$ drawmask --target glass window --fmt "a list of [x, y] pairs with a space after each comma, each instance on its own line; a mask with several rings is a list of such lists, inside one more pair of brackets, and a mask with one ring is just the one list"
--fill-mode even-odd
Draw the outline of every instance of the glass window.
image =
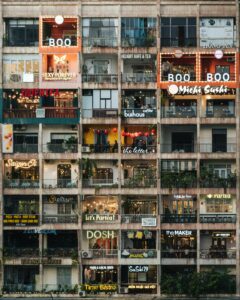
[[232, 199], [207, 199], [206, 202], [206, 211], [209, 213], [232, 213], [233, 211], [233, 206]]

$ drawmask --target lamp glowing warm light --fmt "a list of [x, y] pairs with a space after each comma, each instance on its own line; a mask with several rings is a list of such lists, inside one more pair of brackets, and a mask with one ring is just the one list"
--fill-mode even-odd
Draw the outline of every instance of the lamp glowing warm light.
[[63, 24], [64, 20], [63, 16], [59, 15], [55, 17], [55, 20], [56, 24], [60, 25]]

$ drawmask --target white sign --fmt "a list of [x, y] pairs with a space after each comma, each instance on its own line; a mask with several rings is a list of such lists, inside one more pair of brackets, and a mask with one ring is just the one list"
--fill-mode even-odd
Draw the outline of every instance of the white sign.
[[121, 55], [121, 58], [124, 59], [150, 59], [152, 58], [151, 54], [146, 54], [148, 53], [143, 54], [135, 53], [127, 54], [125, 53]]
[[[217, 73], [211, 74], [213, 73], [207, 73], [206, 75], [208, 83], [209, 82], [218, 82], [222, 81], [226, 82], [230, 80], [230, 74], [228, 73]], [[190, 74], [173, 74], [169, 73], [168, 76], [168, 81], [171, 82], [187, 82], [191, 81], [191, 77]]]
[[98, 239], [105, 238], [109, 238], [113, 239], [115, 236], [115, 235], [114, 231], [97, 231], [99, 230], [93, 231], [87, 230], [87, 239], [91, 239], [93, 238]]
[[28, 83], [33, 83], [34, 81], [34, 74], [32, 73], [23, 73], [23, 82]]
[[177, 199], [191, 199], [192, 197], [192, 195], [186, 195], [188, 194], [184, 195], [174, 195], [174, 198]]
[[114, 268], [114, 266], [89, 266], [90, 270], [113, 270]]
[[167, 230], [166, 233], [166, 235], [171, 236], [184, 236], [182, 237], [187, 236], [191, 236], [192, 234], [192, 230]]
[[123, 148], [123, 153], [125, 154], [129, 154], [133, 153], [138, 154], [144, 154], [148, 153], [148, 151], [146, 148], [145, 150], [141, 148], [137, 147], [125, 147], [127, 148]]
[[141, 225], [144, 227], [156, 227], [157, 223], [156, 225], [156, 218], [143, 218], [141, 219], [142, 223]]
[[133, 272], [140, 273], [144, 273], [148, 272], [149, 268], [148, 266], [143, 266], [136, 265], [132, 266], [128, 266], [128, 269], [129, 273], [135, 273]]
[[45, 118], [45, 109], [43, 108], [37, 108], [36, 111], [36, 118]]
[[135, 112], [135, 109], [130, 110], [128, 109], [129, 110], [124, 110], [123, 113], [125, 118], [140, 118], [151, 117], [151, 114], [153, 114], [153, 109], [145, 109], [139, 110], [138, 108]]
[[49, 38], [49, 46], [53, 46], [51, 47], [58, 46], [63, 46], [67, 47], [71, 46], [71, 39], [69, 38], [64, 39], [58, 38], [60, 39]]
[[216, 50], [214, 54], [215, 58], [218, 59], [222, 59], [223, 55], [224, 55], [223, 51], [219, 49], [220, 50]]
[[223, 85], [214, 87], [215, 86], [206, 85], [205, 87], [197, 86], [181, 86], [183, 85], [178, 86], [173, 84], [168, 87], [168, 92], [173, 95], [179, 94], [186, 95], [192, 95], [211, 94], [209, 93], [218, 94], [226, 94], [228, 91], [228, 87], [224, 86]]

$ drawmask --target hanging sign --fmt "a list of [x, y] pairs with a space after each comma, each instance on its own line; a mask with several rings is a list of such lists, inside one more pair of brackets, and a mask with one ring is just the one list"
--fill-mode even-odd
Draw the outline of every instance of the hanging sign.
[[2, 152], [5, 153], [13, 153], [13, 125], [11, 124], [2, 124]]

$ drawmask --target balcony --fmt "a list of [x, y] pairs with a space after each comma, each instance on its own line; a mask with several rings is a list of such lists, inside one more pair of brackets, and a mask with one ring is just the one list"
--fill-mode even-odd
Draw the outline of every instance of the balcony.
[[161, 252], [161, 257], [164, 258], [170, 258], [174, 259], [175, 258], [179, 259], [188, 258], [195, 258], [196, 260], [197, 255], [197, 251], [192, 249], [190, 249], [186, 248], [188, 249], [184, 249], [176, 250], [175, 249], [163, 250]]
[[136, 178], [132, 177], [134, 178], [130, 178], [124, 179], [124, 181], [122, 183], [122, 187], [125, 188], [135, 188], [139, 187], [144, 188], [156, 188], [157, 186], [157, 179], [155, 178], [149, 178], [151, 179], [144, 178], [138, 179], [140, 178]]
[[203, 259], [236, 259], [236, 250], [230, 249], [217, 250], [209, 249], [201, 249], [200, 252], [200, 258]]
[[236, 151], [236, 143], [230, 143], [220, 144], [214, 145], [210, 143], [206, 144], [202, 143], [200, 145], [200, 152], [203, 153], [235, 153]]
[[142, 147], [140, 146], [134, 146], [133, 148], [132, 144], [130, 145], [122, 145], [121, 148], [121, 152], [124, 154], [149, 154], [156, 153], [157, 151], [157, 146], [148, 145], [144, 144], [146, 145]]
[[73, 188], [77, 188], [77, 180], [65, 179], [58, 179], [57, 181], [54, 179], [44, 179], [43, 182], [43, 188], [45, 189], [49, 189], [66, 188], [70, 189]]
[[121, 258], [125, 258], [123, 259], [130, 258], [135, 259], [144, 258], [148, 259], [157, 258], [157, 250], [155, 249], [122, 249], [121, 252]]
[[90, 178], [88, 179], [83, 179], [82, 182], [83, 188], [95, 188], [99, 187], [108, 188], [118, 188], [118, 184], [116, 181], [114, 184], [113, 179], [98, 179]]
[[43, 145], [43, 152], [46, 153], [67, 153], [65, 152], [72, 153], [77, 153], [78, 151], [78, 144], [60, 144], [48, 143]]
[[116, 109], [97, 109], [91, 108], [93, 109], [82, 109], [82, 117], [85, 118], [117, 118], [118, 116], [118, 110]]
[[38, 153], [38, 144], [25, 144], [27, 143], [19, 144], [15, 144], [14, 142], [14, 153]]
[[150, 83], [155, 83], [156, 81], [156, 74], [154, 73], [123, 73], [122, 76], [122, 83], [132, 83], [134, 84], [141, 83], [145, 84]]
[[77, 124], [79, 120], [79, 113], [78, 108], [52, 107], [47, 107], [43, 108], [35, 108], [31, 110], [25, 109], [14, 109], [4, 110], [3, 114], [4, 116], [4, 122], [14, 124], [37, 124], [41, 123], [48, 124]]
[[162, 214], [161, 217], [161, 222], [164, 223], [196, 223], [197, 221], [197, 215], [195, 214]]
[[161, 175], [161, 187], [164, 188], [196, 188], [197, 184], [197, 181], [196, 172], [187, 171], [183, 172], [169, 172], [163, 171]]
[[[155, 47], [156, 45], [156, 37], [153, 35], [148, 35], [150, 36], [142, 37], [127, 37], [123, 38], [122, 36], [121, 43], [122, 47], [126, 48], [133, 47]], [[131, 29], [134, 30], [134, 28]], [[123, 28], [122, 29], [123, 31]]]
[[118, 75], [116, 74], [83, 74], [82, 77], [82, 82], [85, 83], [91, 83], [102, 84], [104, 83], [117, 84], [118, 80]]
[[200, 214], [200, 223], [209, 223], [213, 224], [218, 223], [236, 223], [236, 214]]
[[78, 216], [76, 215], [69, 215], [63, 214], [65, 215], [61, 215], [57, 214], [59, 215], [43, 215], [42, 218], [42, 223], [45, 224], [74, 224], [78, 223]]
[[117, 47], [118, 45], [118, 43], [117, 38], [111, 37], [112, 38], [100, 37], [92, 37], [86, 38], [88, 37], [83, 37], [83, 46], [86, 47], [101, 47], [99, 48], [108, 47]]
[[217, 105], [213, 105], [215, 106], [208, 106], [205, 111], [203, 111], [201, 116], [203, 117], [210, 118], [231, 118], [235, 117], [235, 106], [232, 106], [230, 107], [226, 105], [221, 105], [223, 106]]
[[183, 143], [179, 144], [174, 143], [170, 144], [161, 144], [161, 152], [164, 153], [192, 153], [196, 152], [197, 148], [195, 144], [194, 146], [194, 143]]
[[82, 146], [82, 152], [85, 153], [118, 153], [118, 148], [113, 144], [104, 144], [106, 145], [100, 144], [86, 144]]
[[150, 214], [123, 214], [125, 215], [121, 215], [121, 223], [127, 224], [132, 223], [142, 223], [142, 219], [145, 218], [149, 218], [154, 219], [152, 218], [156, 219], [157, 217], [156, 215]]
[[170, 107], [162, 106], [161, 109], [161, 117], [164, 118], [196, 118], [197, 116], [197, 105], [193, 106], [193, 105], [191, 106], [168, 106]]
[[213, 173], [212, 176], [206, 176], [206, 174], [205, 173], [201, 173], [200, 176], [200, 187], [203, 188], [236, 188], [236, 174], [229, 174], [228, 178], [222, 178], [216, 177]]
[[23, 283], [8, 284], [4, 283], [3, 289], [3, 293], [18, 293], [16, 294], [23, 293], [31, 293], [31, 294], [35, 292], [39, 292], [39, 291], [36, 284], [21, 284]]
[[97, 214], [85, 213], [82, 215], [83, 223], [98, 223], [96, 224], [114, 223], [118, 221], [119, 217], [117, 214], [110, 214], [112, 213], [104, 214], [101, 213]]
[[23, 189], [39, 188], [39, 180], [35, 180], [21, 179], [4, 179], [3, 185], [4, 183], [4, 188], [8, 188]]
[[78, 253], [77, 249], [71, 248], [49, 248], [47, 249], [43, 249], [43, 253], [42, 253], [44, 257], [67, 257], [76, 258], [78, 257]]
[[30, 248], [4, 248], [3, 251], [3, 256], [6, 258], [10, 258], [27, 257], [38, 257], [40, 254], [40, 252], [38, 248], [33, 248], [34, 247]]
[[39, 73], [5, 73], [3, 76], [3, 83], [6, 84], [12, 84], [10, 85], [16, 84], [29, 82], [25, 80], [25, 75], [32, 76], [31, 81], [33, 83], [38, 83], [39, 81]]
[[90, 249], [88, 250], [82, 250], [82, 258], [85, 259], [92, 258], [99, 259], [103, 259], [109, 258], [107, 259], [116, 258], [118, 257], [118, 250], [116, 249]]

